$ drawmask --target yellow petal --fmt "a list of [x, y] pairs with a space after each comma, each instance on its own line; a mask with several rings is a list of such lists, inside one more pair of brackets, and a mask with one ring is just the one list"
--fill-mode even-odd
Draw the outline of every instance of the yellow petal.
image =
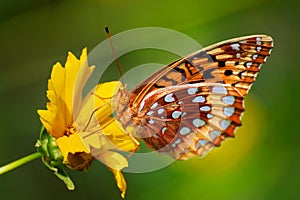
[[90, 152], [85, 146], [82, 142], [82, 140], [78, 133], [74, 133], [69, 136], [70, 137], [65, 136], [61, 137], [56, 140], [56, 142], [64, 158], [64, 163], [68, 162], [67, 161], [68, 154], [71, 153], [73, 154], [81, 152], [90, 153]]
[[120, 150], [127, 151], [132, 151], [137, 149], [138, 144], [135, 139], [131, 136], [129, 135], [130, 133], [124, 130], [120, 122], [119, 122], [115, 120], [105, 127], [102, 133], [108, 137], [109, 137], [110, 141], [116, 145]]
[[117, 185], [121, 192], [121, 196], [124, 200], [126, 191], [127, 186], [126, 181], [121, 171], [120, 170], [110, 169], [114, 175], [115, 180]]
[[111, 102], [112, 97], [115, 93], [114, 91], [116, 87], [120, 87], [121, 83], [116, 81], [100, 84], [99, 84], [89, 92], [82, 102], [78, 110], [74, 115], [76, 124], [76, 128], [78, 132], [91, 132], [91, 129], [95, 130], [95, 126], [99, 124], [106, 123], [110, 121], [110, 117], [112, 113]]
[[112, 99], [116, 94], [121, 86], [122, 86], [121, 82], [117, 81], [110, 81], [112, 82], [101, 83], [103, 84], [98, 84], [94, 92], [93, 91], [94, 97], [95, 108], [99, 109], [96, 113], [97, 119], [98, 117], [99, 122], [102, 126], [107, 123], [110, 123], [110, 118], [108, 118], [113, 112], [112, 103]]
[[88, 79], [92, 73], [95, 67], [95, 66], [88, 67], [87, 52], [87, 48], [84, 48], [81, 55], [79, 61], [70, 51], [68, 54], [67, 63], [66, 61], [65, 68], [65, 86], [64, 88], [65, 92], [65, 96], [64, 101], [67, 102], [69, 110], [70, 109], [74, 109], [74, 107], [73, 103], [82, 101], [82, 90]]
[[87, 50], [86, 48], [82, 50], [82, 54], [79, 60], [71, 53], [68, 54], [67, 61], [64, 68], [60, 63], [56, 63], [53, 67], [51, 74], [51, 78], [48, 82], [48, 87], [47, 96], [50, 102], [47, 105], [47, 110], [38, 110], [38, 114], [40, 115], [41, 121], [47, 130], [50, 135], [56, 138], [62, 137], [67, 129], [72, 125], [73, 121], [73, 115], [76, 108], [79, 109], [79, 106], [82, 99], [81, 97], [82, 89], [93, 71], [95, 67], [89, 67], [87, 61]]
[[101, 133], [101, 130], [97, 130], [99, 131], [91, 132], [79, 132], [78, 134], [80, 137], [82, 142], [87, 149], [91, 151], [91, 149], [93, 149], [93, 153], [95, 156], [96, 152], [99, 154], [100, 154], [106, 151], [113, 149], [113, 147], [106, 137]]
[[126, 159], [120, 154], [116, 152], [110, 151], [101, 151], [100, 149], [99, 154], [97, 151], [93, 151], [93, 155], [99, 160], [104, 163], [104, 164], [110, 168], [117, 170], [120, 170], [126, 167], [128, 167], [128, 163], [127, 159]]
[[102, 98], [112, 98], [117, 93], [119, 88], [122, 87], [122, 83], [119, 81], [113, 81], [109, 82], [98, 84], [96, 89], [95, 93]]
[[95, 133], [91, 134], [90, 132], [79, 132], [81, 133], [77, 133], [80, 135], [82, 142], [86, 148], [90, 150], [91, 148], [91, 147], [96, 149], [100, 149], [103, 144], [101, 142], [99, 138], [99, 135]]
[[[113, 81], [101, 84], [100, 84], [87, 95], [83, 101], [82, 104], [79, 115], [75, 119], [75, 126], [77, 131], [83, 139], [83, 143], [85, 144], [87, 148], [93, 147], [95, 148], [99, 148], [99, 141], [103, 134], [107, 136], [108, 138], [115, 146], [111, 146], [107, 149], [119, 149], [125, 151], [131, 151], [136, 149], [137, 145], [136, 141], [130, 136], [128, 132], [123, 129], [121, 124], [113, 119], [111, 116], [112, 112], [111, 103], [112, 98], [118, 90], [122, 85], [119, 81]], [[98, 133], [99, 137], [95, 136]]]

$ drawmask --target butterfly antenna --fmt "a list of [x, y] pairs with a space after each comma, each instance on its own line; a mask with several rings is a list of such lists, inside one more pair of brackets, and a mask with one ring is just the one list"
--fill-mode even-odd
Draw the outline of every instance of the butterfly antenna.
[[109, 40], [112, 51], [114, 57], [115, 63], [119, 72], [121, 78], [123, 83], [124, 83], [123, 76], [119, 63], [117, 58], [116, 53], [113, 46], [110, 34], [110, 32], [107, 26], [106, 25], [105, 30], [107, 34], [107, 36]]

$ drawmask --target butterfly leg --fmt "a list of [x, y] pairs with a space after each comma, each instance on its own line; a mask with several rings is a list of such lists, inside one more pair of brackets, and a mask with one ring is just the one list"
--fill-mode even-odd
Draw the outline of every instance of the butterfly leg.
[[130, 152], [126, 158], [128, 160], [134, 153], [138, 151], [140, 147], [140, 142], [133, 136], [134, 135], [128, 132], [128, 135], [133, 141], [136, 145], [136, 148]]

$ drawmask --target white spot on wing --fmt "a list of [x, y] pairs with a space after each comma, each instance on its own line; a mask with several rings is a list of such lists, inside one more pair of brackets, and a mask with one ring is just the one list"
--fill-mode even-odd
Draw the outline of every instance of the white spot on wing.
[[179, 138], [173, 143], [178, 144], [181, 142], [181, 139]]
[[240, 45], [237, 43], [233, 44], [231, 46], [233, 50], [241, 50], [239, 49]]
[[235, 97], [233, 96], [225, 96], [223, 97], [222, 98], [222, 102], [223, 102], [229, 105], [233, 105], [235, 101]]
[[149, 113], [148, 111], [146, 115], [150, 116], [155, 112], [153, 111], [149, 111]]
[[242, 72], [240, 75], [242, 78], [246, 75], [247, 75], [247, 72]]
[[227, 117], [231, 117], [233, 115], [235, 108], [233, 107], [225, 107], [224, 109], [224, 113]]
[[164, 101], [168, 103], [174, 102], [175, 100], [174, 96], [173, 98], [173, 93], [169, 93], [171, 94], [167, 94], [164, 98]]
[[207, 118], [210, 119], [214, 116], [211, 114], [207, 114]]
[[261, 50], [261, 46], [257, 46], [256, 49], [259, 53]]
[[199, 96], [195, 97], [192, 101], [192, 102], [197, 103], [201, 103], [205, 102], [205, 98], [202, 96]]
[[252, 64], [252, 62], [247, 62], [246, 65], [246, 67], [250, 67]]
[[210, 111], [211, 107], [210, 109], [210, 106], [202, 106], [201, 108], [200, 106], [200, 111], [204, 111], [205, 112]]
[[181, 139], [179, 138], [171, 144], [171, 147], [175, 148], [180, 142], [181, 144]]
[[158, 103], [156, 101], [151, 107], [151, 109], [153, 109], [157, 107], [158, 105]]
[[201, 119], [195, 118], [197, 119], [195, 119], [192, 121], [193, 125], [197, 128], [205, 125], [206, 124], [205, 121], [204, 121]]
[[203, 140], [201, 139], [197, 141], [195, 145], [196, 149], [200, 149], [199, 148], [206, 145], [208, 141], [207, 140]]
[[261, 38], [259, 37], [256, 38], [256, 43], [257, 45], [261, 45]]
[[220, 124], [223, 130], [226, 130], [228, 128], [232, 121], [230, 120], [225, 119], [221, 120]]
[[182, 127], [179, 132], [181, 136], [182, 135], [185, 135], [190, 133], [191, 131], [191, 129], [187, 127]]
[[198, 90], [198, 88], [188, 88], [187, 91], [188, 94], [191, 95], [196, 94], [196, 93]]
[[160, 114], [161, 114], [165, 111], [163, 110], [165, 109], [162, 108], [158, 109], [157, 113]]
[[236, 55], [236, 58], [240, 58], [241, 56], [240, 52], [239, 54], [238, 52]]
[[256, 54], [254, 54], [252, 57], [253, 61], [254, 60], [259, 56]]
[[212, 88], [212, 92], [214, 93], [221, 94], [227, 94], [227, 91], [225, 87], [223, 86], [215, 86]]
[[215, 131], [211, 131], [210, 134], [210, 136], [213, 140], [220, 136], [221, 132], [219, 131], [213, 130]]
[[148, 123], [153, 125], [154, 124], [154, 120], [152, 119], [151, 118], [148, 122]]
[[180, 117], [182, 113], [183, 112], [178, 111], [174, 111], [172, 114], [173, 119], [176, 119]]

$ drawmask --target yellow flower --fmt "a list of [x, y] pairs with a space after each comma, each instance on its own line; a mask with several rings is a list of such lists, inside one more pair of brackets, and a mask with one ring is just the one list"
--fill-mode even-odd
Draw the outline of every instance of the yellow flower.
[[74, 170], [87, 170], [95, 158], [104, 163], [114, 174], [117, 185], [122, 192], [122, 197], [124, 197], [126, 189], [126, 182], [122, 174], [121, 170], [129, 165], [127, 160], [115, 150], [132, 151], [137, 148], [137, 143], [134, 138], [130, 137], [120, 124], [111, 117], [112, 111], [111, 100], [122, 83], [115, 81], [97, 85], [85, 98], [82, 98], [82, 91], [92, 72], [93, 74], [94, 66], [89, 67], [87, 59], [87, 48], [83, 49], [79, 60], [70, 52], [64, 68], [59, 62], [53, 66], [51, 77], [48, 82], [48, 87], [47, 96], [50, 102], [47, 103], [47, 110], [37, 110], [43, 125], [51, 136], [56, 138], [56, 142], [64, 158], [63, 163], [70, 168]]

